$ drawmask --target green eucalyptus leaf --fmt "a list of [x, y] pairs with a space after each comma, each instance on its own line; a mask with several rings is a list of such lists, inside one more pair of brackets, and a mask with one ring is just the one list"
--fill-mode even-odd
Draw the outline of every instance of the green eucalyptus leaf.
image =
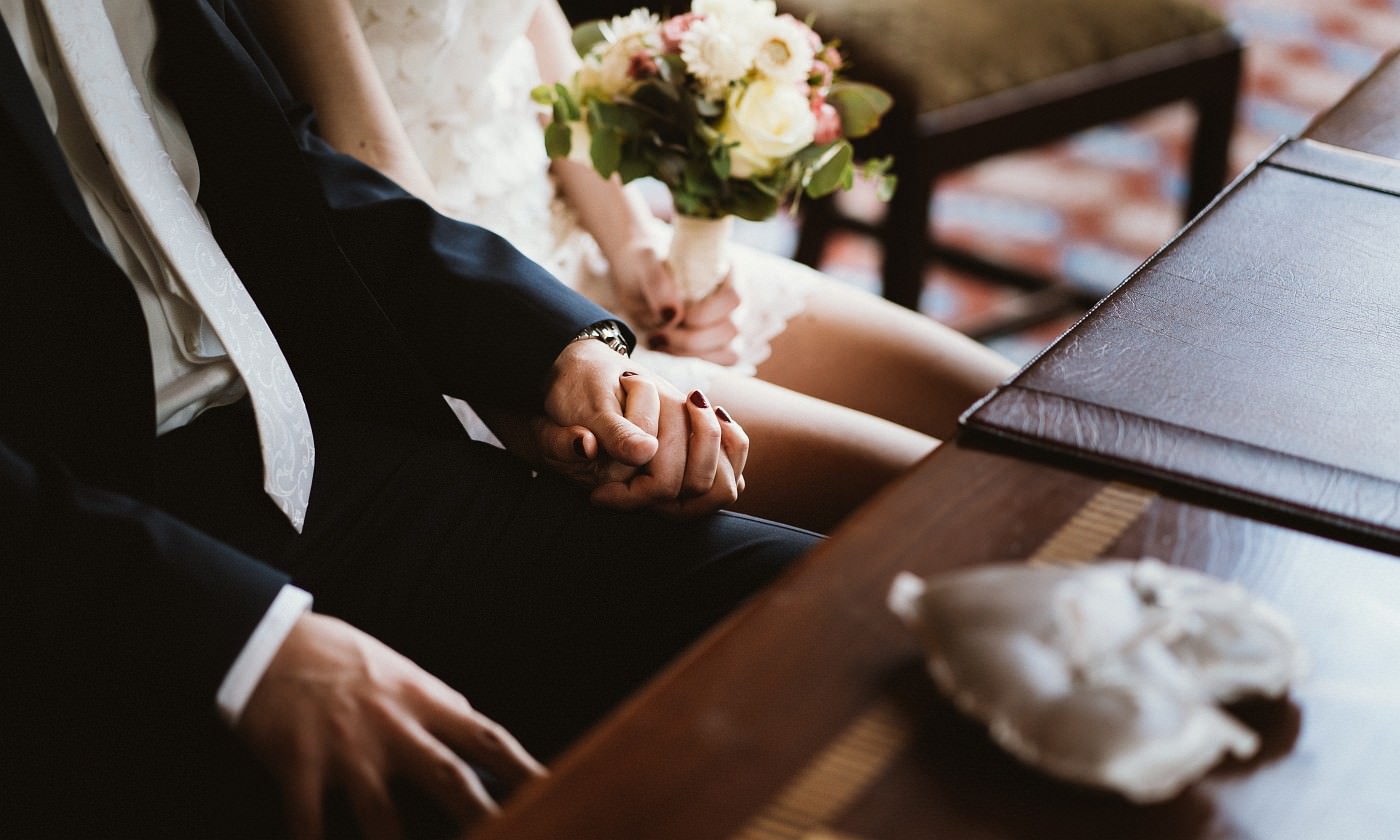
[[609, 177], [617, 170], [621, 157], [621, 137], [616, 131], [606, 127], [592, 133], [590, 148], [590, 156], [596, 170], [605, 177]]
[[606, 40], [606, 35], [604, 31], [604, 20], [592, 20], [581, 23], [572, 30], [572, 43], [579, 56], [585, 56], [595, 45]]
[[555, 93], [557, 97], [556, 107], [562, 104], [566, 119], [576, 121], [580, 119], [580, 109], [577, 102], [566, 86], [561, 83], [556, 83], [554, 87]]
[[674, 87], [684, 85], [686, 80], [686, 66], [680, 55], [667, 54], [658, 57], [657, 63], [660, 78], [669, 83]]
[[827, 95], [827, 102], [835, 108], [841, 120], [843, 136], [852, 138], [865, 136], [877, 127], [883, 114], [892, 106], [893, 100], [885, 91], [872, 85], [855, 82], [836, 82]]
[[844, 141], [839, 141], [832, 145], [827, 154], [816, 165], [806, 178], [805, 192], [808, 197], [817, 198], [830, 194], [840, 187], [849, 188], [852, 182], [852, 171], [853, 149], [850, 144]]
[[892, 197], [897, 187], [897, 177], [893, 175], [884, 175], [876, 180], [876, 195], [879, 200], [883, 202], [888, 202]]
[[763, 221], [772, 217], [777, 211], [779, 207], [779, 199], [758, 189], [750, 189], [736, 190], [726, 210], [736, 216], [751, 221]]
[[823, 144], [810, 144], [793, 156], [793, 160], [801, 169], [815, 164], [830, 153], [835, 142]]
[[672, 190], [672, 199], [676, 212], [682, 215], [693, 216], [698, 216], [702, 214], [705, 205], [698, 197], [683, 189]]
[[673, 109], [682, 100], [684, 79], [679, 83], [662, 76], [654, 76], [641, 81], [631, 93], [631, 98], [644, 103], [649, 103], [654, 107], [658, 105]]
[[718, 145], [711, 151], [710, 158], [711, 168], [720, 181], [728, 180], [731, 174], [732, 164], [729, 147], [724, 145]]
[[542, 84], [533, 88], [530, 93], [531, 99], [537, 103], [543, 105], [553, 105], [555, 98], [555, 90], [550, 86]]
[[572, 141], [572, 133], [567, 125], [558, 121], [552, 121], [545, 127], [544, 138], [545, 146], [548, 156], [552, 159], [557, 159], [567, 157], [571, 151]]
[[862, 167], [862, 177], [875, 183], [877, 199], [888, 202], [892, 197], [897, 184], [897, 178], [889, 172], [893, 165], [893, 156], [886, 156], [866, 161]]
[[652, 166], [648, 161], [635, 157], [624, 156], [619, 165], [617, 170], [621, 180], [625, 184], [640, 178], [647, 177], [652, 174]]
[[623, 109], [615, 104], [598, 100], [592, 100], [588, 109], [588, 121], [591, 130], [598, 131], [617, 127], [622, 120]]
[[642, 133], [645, 126], [644, 115], [636, 109], [624, 106], [614, 108], [608, 115], [610, 125], [623, 134], [630, 135]]

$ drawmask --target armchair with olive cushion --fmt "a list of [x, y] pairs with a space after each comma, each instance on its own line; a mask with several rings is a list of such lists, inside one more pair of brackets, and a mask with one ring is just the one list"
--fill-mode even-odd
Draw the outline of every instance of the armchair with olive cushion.
[[[900, 185], [881, 222], [872, 231], [881, 243], [883, 292], [887, 298], [915, 309], [929, 259], [942, 259], [1030, 291], [1002, 324], [987, 325], [985, 334], [1018, 328], [1090, 301], [1066, 283], [939, 247], [931, 237], [931, 194], [940, 176], [987, 158], [1044, 144], [1077, 131], [1127, 118], [1179, 99], [1191, 103], [1197, 116], [1185, 209], [1188, 218], [1204, 207], [1224, 184], [1238, 92], [1242, 46], [1216, 12], [1190, 0], [778, 0], [779, 9], [810, 20], [825, 38], [839, 38], [852, 61], [846, 75], [879, 84], [895, 95], [896, 105], [877, 132], [857, 145], [861, 156], [895, 154]], [[815, 265], [827, 234], [836, 226], [871, 227], [845, 216], [831, 199], [806, 204], [798, 258]]]

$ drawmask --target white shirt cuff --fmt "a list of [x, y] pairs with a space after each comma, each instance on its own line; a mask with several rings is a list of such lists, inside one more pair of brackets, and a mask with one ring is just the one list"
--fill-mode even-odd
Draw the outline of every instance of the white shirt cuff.
[[216, 700], [220, 715], [231, 726], [237, 723], [250, 697], [270, 663], [298, 619], [311, 608], [312, 596], [307, 592], [289, 584], [283, 586], [237, 656], [217, 691]]

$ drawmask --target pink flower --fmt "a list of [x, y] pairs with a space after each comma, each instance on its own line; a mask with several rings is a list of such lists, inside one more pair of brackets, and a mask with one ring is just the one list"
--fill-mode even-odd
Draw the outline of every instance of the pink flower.
[[834, 45], [827, 45], [826, 47], [819, 50], [816, 56], [817, 60], [825, 64], [833, 73], [840, 70], [844, 63], [840, 52]]
[[810, 76], [818, 81], [814, 88], [818, 91], [823, 92], [829, 89], [834, 77], [834, 71], [832, 67], [824, 61], [819, 58], [813, 62]]
[[703, 17], [692, 12], [687, 13], [667, 19], [661, 26], [661, 35], [663, 50], [670, 54], [678, 54], [680, 50], [680, 44], [694, 22]]
[[660, 72], [654, 57], [648, 51], [639, 51], [630, 57], [627, 73], [628, 77], [634, 79], [642, 79], [654, 77]]
[[812, 110], [816, 120], [813, 142], [819, 144], [831, 143], [841, 138], [841, 123], [839, 115], [835, 108], [825, 101], [814, 102]]

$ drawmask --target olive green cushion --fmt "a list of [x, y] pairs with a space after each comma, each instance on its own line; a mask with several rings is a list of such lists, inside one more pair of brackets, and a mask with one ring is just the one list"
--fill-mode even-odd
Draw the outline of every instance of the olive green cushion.
[[909, 84], [921, 112], [934, 110], [1094, 64], [1174, 40], [1222, 28], [1226, 23], [1212, 10], [1187, 0], [778, 0], [779, 8], [805, 20], [811, 14], [814, 29], [825, 38], [840, 38], [857, 78], [862, 63], [880, 67]]

